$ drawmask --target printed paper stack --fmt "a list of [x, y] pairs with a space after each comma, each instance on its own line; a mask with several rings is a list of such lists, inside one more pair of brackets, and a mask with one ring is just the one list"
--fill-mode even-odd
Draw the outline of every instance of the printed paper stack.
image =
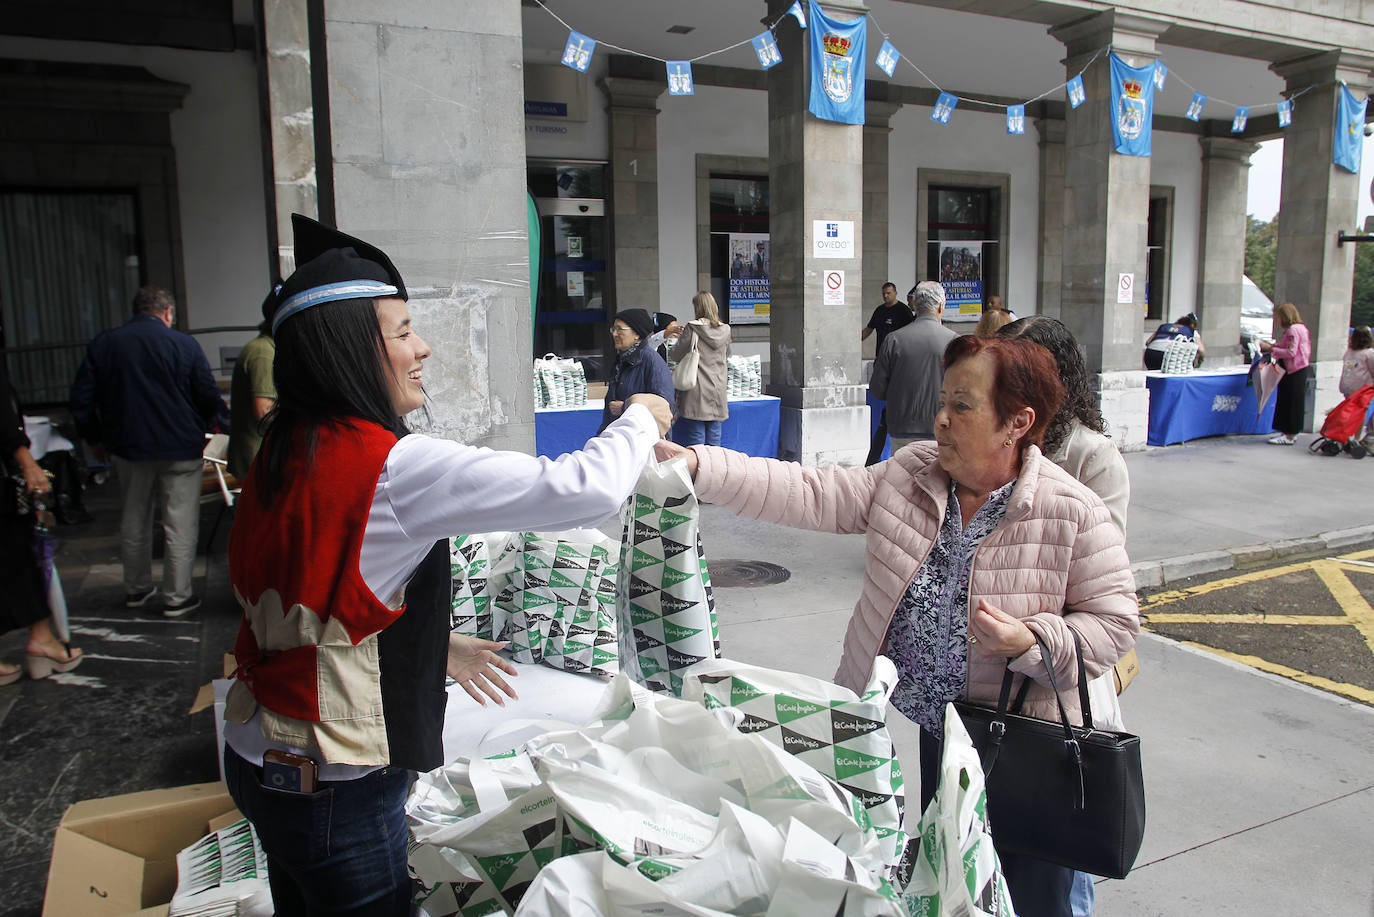
[[178, 885], [169, 908], [170, 917], [271, 917], [273, 907], [267, 876], [266, 859], [251, 824], [245, 819], [210, 834], [177, 854]]

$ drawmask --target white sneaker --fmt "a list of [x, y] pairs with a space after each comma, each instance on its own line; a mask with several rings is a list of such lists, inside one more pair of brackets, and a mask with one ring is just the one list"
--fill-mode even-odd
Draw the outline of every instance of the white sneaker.
[[1267, 440], [1267, 444], [1284, 445], [1293, 445], [1295, 442], [1295, 438], [1287, 436], [1283, 434], [1279, 434]]

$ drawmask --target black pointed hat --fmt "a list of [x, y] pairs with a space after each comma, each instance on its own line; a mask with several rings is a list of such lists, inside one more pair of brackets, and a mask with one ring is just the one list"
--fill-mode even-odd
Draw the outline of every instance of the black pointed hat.
[[292, 214], [294, 249], [298, 267], [277, 292], [273, 323], [274, 333], [284, 321], [304, 310], [330, 302], [352, 299], [372, 299], [382, 297], [409, 298], [403, 280], [388, 256], [377, 247], [299, 214]]

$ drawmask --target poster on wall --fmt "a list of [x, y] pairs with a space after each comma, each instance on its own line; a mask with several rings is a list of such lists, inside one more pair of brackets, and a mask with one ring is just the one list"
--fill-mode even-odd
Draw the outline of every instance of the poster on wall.
[[981, 317], [983, 299], [982, 266], [982, 243], [977, 241], [939, 242], [939, 281], [945, 289], [946, 301], [944, 321], [976, 321]]
[[730, 233], [728, 244], [728, 256], [729, 321], [733, 324], [768, 323], [770, 314], [770, 286], [769, 282], [770, 246], [768, 234]]

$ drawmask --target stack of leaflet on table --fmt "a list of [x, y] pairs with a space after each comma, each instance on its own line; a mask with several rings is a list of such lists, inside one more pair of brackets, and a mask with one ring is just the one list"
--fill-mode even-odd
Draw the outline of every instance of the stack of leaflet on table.
[[273, 907], [267, 876], [266, 858], [251, 824], [245, 819], [213, 832], [177, 854], [178, 886], [170, 904], [169, 917], [271, 917]]

